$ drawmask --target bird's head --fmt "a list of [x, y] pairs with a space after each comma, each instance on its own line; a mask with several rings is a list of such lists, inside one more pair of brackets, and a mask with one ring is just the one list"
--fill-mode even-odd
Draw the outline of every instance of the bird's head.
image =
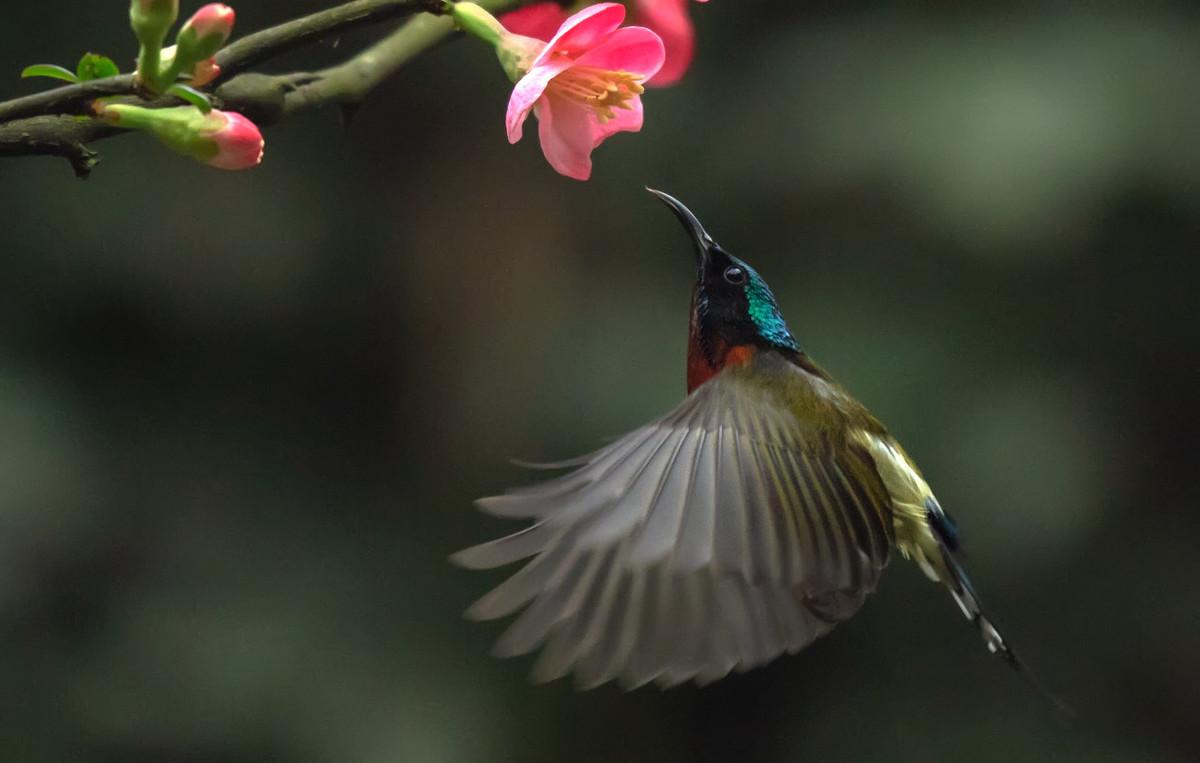
[[688, 387], [690, 391], [731, 363], [745, 362], [759, 351], [772, 350], [793, 356], [799, 353], [799, 346], [786, 325], [773, 293], [762, 278], [750, 265], [726, 251], [714, 241], [691, 211], [679, 201], [666, 193], [648, 189], [673, 211], [692, 238], [697, 262], [696, 280], [693, 292], [688, 361]]

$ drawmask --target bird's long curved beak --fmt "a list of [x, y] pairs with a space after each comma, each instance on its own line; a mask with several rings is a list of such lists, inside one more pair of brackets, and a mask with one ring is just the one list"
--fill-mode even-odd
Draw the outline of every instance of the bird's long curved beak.
[[647, 187], [646, 190], [658, 198], [670, 208], [690, 234], [695, 245], [697, 261], [698, 265], [702, 265], [707, 259], [710, 251], [716, 247], [716, 243], [706, 231], [694, 214], [680, 201], [666, 193]]

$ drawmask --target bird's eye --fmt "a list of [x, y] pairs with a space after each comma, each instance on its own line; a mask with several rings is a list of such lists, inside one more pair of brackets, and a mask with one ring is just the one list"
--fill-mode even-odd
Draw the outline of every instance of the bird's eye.
[[740, 285], [746, 283], [746, 273], [744, 269], [738, 266], [731, 266], [726, 268], [723, 274], [724, 279], [729, 283], [735, 285]]

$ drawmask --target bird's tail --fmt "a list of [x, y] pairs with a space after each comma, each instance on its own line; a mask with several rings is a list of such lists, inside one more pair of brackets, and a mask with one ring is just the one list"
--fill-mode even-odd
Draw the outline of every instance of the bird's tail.
[[1014, 651], [986, 613], [978, 595], [956, 553], [941, 539], [940, 549], [948, 576], [943, 581], [964, 614], [977, 628], [984, 643], [990, 652], [998, 655], [1052, 705], [1059, 716], [1067, 724], [1075, 719], [1075, 713], [1063, 700], [1050, 690]]
[[1066, 704], [1043, 685], [1016, 654], [987, 614], [958, 556], [959, 540], [957, 527], [953, 520], [940, 506], [926, 483], [902, 449], [894, 440], [862, 433], [859, 440], [874, 460], [879, 476], [892, 499], [895, 515], [896, 546], [906, 558], [912, 558], [929, 578], [942, 583], [947, 587], [967, 619], [974, 623], [989, 651], [1001, 656], [1008, 665], [1019, 673], [1054, 706], [1065, 722], [1075, 715]]

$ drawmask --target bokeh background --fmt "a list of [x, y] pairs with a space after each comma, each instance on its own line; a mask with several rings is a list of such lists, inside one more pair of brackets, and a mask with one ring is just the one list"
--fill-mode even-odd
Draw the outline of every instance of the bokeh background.
[[[461, 40], [425, 55], [372, 96], [347, 130], [327, 111], [271, 128], [264, 166], [244, 175], [207, 170], [134, 135], [100, 144], [106, 160], [85, 183], [61, 161], [36, 158], [0, 162], [0, 760], [24, 761], [395, 761], [1194, 760], [1200, 752], [1200, 563], [1195, 483], [1200, 209], [1200, 14], [1194, 3], [983, 4], [718, 0], [695, 8], [700, 57], [682, 86], [648, 95], [645, 132], [616, 137], [597, 152], [595, 179], [583, 185], [553, 174], [532, 139], [510, 148], [501, 127], [508, 86], [485, 47]], [[675, 220], [640, 188], [649, 183], [682, 197], [727, 247], [753, 262], [774, 287], [800, 342], [892, 427], [963, 525], [974, 577], [1015, 644], [1080, 716], [1066, 729], [1032, 690], [987, 654], [945, 593], [897, 560], [862, 613], [804, 653], [703, 689], [574, 692], [568, 683], [528, 685], [529, 659], [494, 661], [486, 652], [503, 625], [465, 623], [460, 610], [502, 577], [452, 569], [446, 554], [511, 527], [473, 511], [471, 500], [530, 478], [507, 460], [575, 455], [668, 409], [681, 397], [691, 252]], [[31, 61], [72, 61], [86, 49], [133, 58], [123, 4], [57, 1], [7, 7], [0, 34], [6, 98], [35, 89], [16, 74]], [[253, 30], [326, 4], [273, 0], [239, 5], [240, 29]], [[297, 53], [277, 70], [332, 63], [381, 32], [377, 29]]]

